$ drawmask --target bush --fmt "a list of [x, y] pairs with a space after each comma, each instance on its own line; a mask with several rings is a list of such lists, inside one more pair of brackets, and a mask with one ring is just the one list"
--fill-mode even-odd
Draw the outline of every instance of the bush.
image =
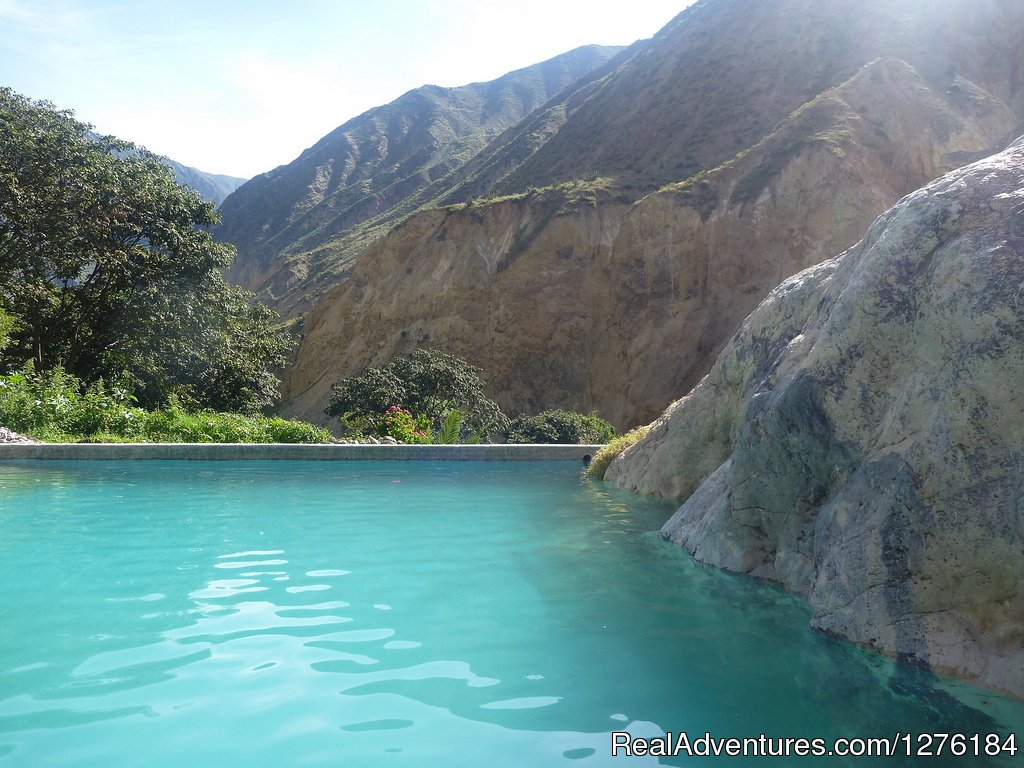
[[611, 462], [629, 447], [637, 442], [649, 433], [651, 426], [647, 425], [632, 430], [612, 440], [598, 451], [588, 465], [584, 472], [587, 477], [603, 480], [607, 469]]
[[606, 443], [616, 435], [614, 427], [595, 413], [585, 414], [557, 409], [552, 409], [531, 417], [519, 416], [512, 421], [506, 435], [509, 443], [543, 443], [576, 444]]
[[317, 443], [330, 442], [331, 436], [326, 430], [307, 423], [282, 419], [277, 417], [250, 416], [206, 410], [190, 412], [173, 403], [168, 407], [149, 413], [143, 428], [143, 438], [150, 442], [189, 442], [238, 443]]
[[384, 368], [369, 368], [358, 376], [340, 381], [332, 386], [332, 395], [325, 414], [338, 417], [351, 434], [379, 434], [386, 414], [394, 407], [407, 411], [416, 419], [426, 418], [428, 430], [441, 431], [448, 414], [454, 411], [461, 412], [461, 427], [471, 434], [483, 436], [504, 430], [509, 422], [497, 405], [485, 396], [478, 369], [461, 359], [435, 350], [420, 349], [407, 358], [396, 358]]
[[332, 438], [329, 432], [325, 429], [306, 422], [275, 417], [264, 418], [266, 432], [263, 442], [274, 443], [323, 443], [330, 442]]
[[0, 425], [41, 440], [53, 442], [182, 442], [313, 443], [330, 442], [331, 436], [326, 430], [309, 424], [275, 417], [250, 416], [206, 410], [192, 411], [183, 408], [175, 398], [166, 407], [150, 412], [136, 406], [131, 391], [118, 383], [107, 385], [101, 380], [87, 387], [60, 367], [37, 374], [30, 366], [18, 373], [0, 377]]
[[17, 431], [47, 439], [56, 435], [75, 434], [85, 435], [105, 431], [119, 431], [132, 428], [144, 412], [135, 407], [130, 392], [118, 386], [109, 387], [101, 380], [83, 390], [79, 380], [59, 367], [42, 373], [35, 372], [30, 364], [23, 369], [11, 375], [0, 377], [0, 424]]
[[401, 443], [430, 443], [432, 439], [429, 421], [425, 416], [415, 416], [409, 411], [398, 406], [392, 406], [386, 412], [382, 420], [378, 423], [377, 434], [382, 437], [390, 437]]

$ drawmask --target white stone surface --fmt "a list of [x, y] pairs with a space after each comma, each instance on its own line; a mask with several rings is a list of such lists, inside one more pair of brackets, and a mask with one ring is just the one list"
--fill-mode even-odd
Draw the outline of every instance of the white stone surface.
[[607, 481], [641, 492], [687, 499], [662, 532], [705, 562], [780, 582], [811, 602], [814, 627], [1024, 696], [1024, 140], [1008, 150], [950, 174], [907, 197], [877, 220], [862, 242], [844, 254], [783, 282], [751, 315], [698, 386], [659, 417], [650, 433], [609, 467]]

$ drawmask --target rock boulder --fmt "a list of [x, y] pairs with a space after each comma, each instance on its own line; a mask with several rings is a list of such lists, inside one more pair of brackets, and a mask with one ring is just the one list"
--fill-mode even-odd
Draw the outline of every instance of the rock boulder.
[[658, 419], [649, 434], [608, 467], [607, 481], [640, 492], [687, 499], [661, 532], [706, 563], [779, 582], [811, 602], [814, 627], [904, 658], [971, 677], [1024, 696], [1024, 142], [1022, 138], [1002, 153], [953, 172], [903, 199], [874, 223], [863, 240], [847, 252], [787, 279], [750, 315], [702, 381]]

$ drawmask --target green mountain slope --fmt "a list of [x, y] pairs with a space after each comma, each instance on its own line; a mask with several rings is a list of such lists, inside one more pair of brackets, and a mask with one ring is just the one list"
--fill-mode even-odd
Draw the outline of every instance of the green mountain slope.
[[391, 221], [396, 208], [413, 195], [451, 173], [495, 137], [619, 51], [615, 48], [587, 46], [491, 81], [454, 88], [422, 86], [393, 101], [348, 121], [301, 155], [295, 162], [254, 178], [224, 202], [218, 235], [238, 247], [239, 254], [228, 276], [233, 281], [260, 291], [288, 255], [310, 251], [372, 219]]

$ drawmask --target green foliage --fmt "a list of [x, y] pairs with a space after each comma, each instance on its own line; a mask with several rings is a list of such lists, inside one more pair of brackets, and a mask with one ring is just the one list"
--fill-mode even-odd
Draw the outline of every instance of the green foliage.
[[333, 439], [330, 433], [325, 429], [306, 422], [278, 417], [261, 417], [256, 420], [263, 425], [265, 431], [259, 442], [272, 443], [329, 443]]
[[6, 348], [10, 342], [10, 336], [15, 324], [15, 319], [0, 307], [0, 351]]
[[330, 435], [324, 430], [309, 424], [277, 418], [255, 417], [240, 414], [209, 411], [189, 412], [173, 402], [166, 407], [150, 413], [145, 423], [143, 436], [146, 441], [159, 442], [269, 443], [321, 443], [330, 441]]
[[391, 406], [377, 425], [377, 435], [383, 437], [390, 437], [401, 443], [407, 443], [411, 444], [432, 442], [429, 421], [424, 415], [415, 416], [409, 411], [398, 406]]
[[507, 442], [516, 443], [591, 444], [605, 443], [614, 437], [616, 432], [612, 425], [594, 413], [586, 414], [557, 409], [551, 409], [532, 417], [520, 416], [513, 419], [507, 431]]
[[254, 303], [248, 291], [225, 284], [219, 275], [211, 275], [196, 292], [188, 286], [164, 286], [161, 291], [154, 287], [139, 291], [127, 318], [146, 314], [146, 321], [133, 325], [123, 319], [112, 319], [109, 328], [122, 342], [107, 349], [103, 355], [101, 370], [122, 370], [131, 372], [140, 402], [150, 407], [165, 403], [173, 393], [183, 400], [211, 409], [254, 414], [275, 400], [278, 381], [270, 369], [286, 364], [285, 351], [289, 343], [284, 330], [276, 326], [277, 315], [263, 304]]
[[390, 367], [382, 369], [368, 368], [360, 376], [344, 380], [332, 386], [332, 394], [325, 413], [330, 416], [337, 416], [354, 431], [373, 430], [376, 420], [394, 404], [408, 404], [405, 385]]
[[325, 414], [338, 417], [351, 432], [376, 432], [383, 417], [392, 406], [399, 406], [413, 414], [425, 416], [430, 429], [440, 430], [448, 414], [456, 409], [463, 414], [462, 425], [472, 433], [483, 435], [503, 430], [507, 424], [507, 419], [496, 404], [485, 396], [478, 369], [458, 358], [435, 350], [424, 349], [415, 351], [409, 358], [396, 358], [383, 369], [368, 369], [359, 376], [340, 381], [332, 387], [332, 395]]
[[610, 463], [629, 447], [637, 442], [649, 433], [651, 426], [647, 425], [632, 430], [621, 436], [615, 438], [597, 452], [584, 471], [585, 476], [595, 479], [603, 479]]
[[167, 405], [155, 411], [148, 411], [137, 406], [131, 391], [124, 382], [106, 383], [101, 379], [87, 386], [60, 367], [37, 373], [30, 364], [22, 371], [0, 378], [0, 424], [21, 433], [51, 442], [116, 442], [125, 441], [148, 442], [200, 442], [311, 443], [328, 442], [331, 436], [327, 431], [309, 424], [277, 418], [256, 417], [205, 410], [189, 412], [173, 396]]
[[193, 190], [176, 184], [173, 171], [158, 157], [125, 141], [94, 135], [70, 113], [0, 88], [0, 304], [20, 320], [8, 358], [32, 359], [39, 370], [62, 367], [88, 383], [126, 374], [135, 382], [140, 403], [150, 406], [162, 405], [174, 393], [208, 407], [254, 412], [274, 401], [277, 382], [270, 371], [284, 363], [289, 342], [285, 333], [274, 327], [275, 314], [255, 303], [253, 295], [225, 285], [220, 273], [232, 260], [233, 247], [215, 241], [206, 229], [218, 221], [214, 208]]
[[455, 444], [460, 441], [462, 425], [464, 414], [458, 410], [452, 410], [447, 413], [441, 426], [434, 437], [435, 444]]
[[138, 419], [138, 411], [130, 392], [119, 385], [109, 386], [101, 379], [82, 392], [80, 383], [76, 378], [59, 367], [43, 373], [37, 373], [28, 365], [24, 370], [0, 378], [0, 423], [16, 431], [34, 435], [71, 434], [85, 435], [103, 431], [132, 431]]

